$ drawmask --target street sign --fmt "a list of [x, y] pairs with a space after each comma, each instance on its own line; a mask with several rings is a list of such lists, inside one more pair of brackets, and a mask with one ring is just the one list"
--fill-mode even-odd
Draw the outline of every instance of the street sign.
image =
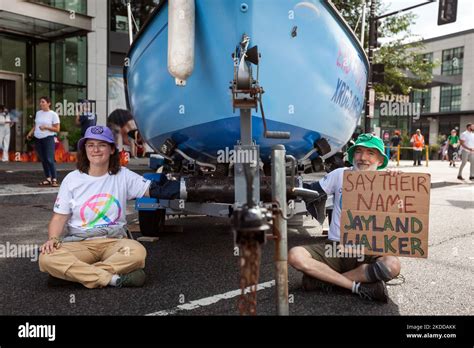
[[458, 1], [456, 0], [439, 0], [438, 24], [438, 25], [442, 25], [451, 23], [456, 22], [457, 14], [457, 9]]

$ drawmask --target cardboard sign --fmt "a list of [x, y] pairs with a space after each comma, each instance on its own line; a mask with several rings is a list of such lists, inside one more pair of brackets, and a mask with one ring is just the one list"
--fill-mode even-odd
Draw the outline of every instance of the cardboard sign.
[[371, 255], [392, 255], [408, 257], [424, 258], [428, 257], [428, 238], [430, 194], [430, 174], [403, 173], [393, 177], [387, 172], [363, 171], [349, 171], [344, 172], [341, 221], [341, 245], [363, 246], [364, 254]]

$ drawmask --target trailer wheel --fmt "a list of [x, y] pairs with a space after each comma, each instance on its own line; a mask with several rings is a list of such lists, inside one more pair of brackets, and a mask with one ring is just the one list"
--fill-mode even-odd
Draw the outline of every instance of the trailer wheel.
[[156, 237], [160, 235], [164, 228], [166, 211], [165, 209], [159, 209], [155, 211], [139, 211], [138, 214], [140, 230], [143, 236]]

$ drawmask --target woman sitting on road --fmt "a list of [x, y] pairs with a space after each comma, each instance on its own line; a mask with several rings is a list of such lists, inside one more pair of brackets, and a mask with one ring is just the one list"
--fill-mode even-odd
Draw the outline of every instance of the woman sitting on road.
[[66, 176], [60, 188], [54, 207], [54, 214], [50, 222], [48, 231], [49, 239], [41, 247], [39, 262], [40, 271], [51, 274], [51, 283], [60, 283], [56, 278], [83, 284], [86, 288], [93, 288], [109, 286], [124, 287], [139, 287], [145, 283], [145, 274], [143, 270], [145, 264], [146, 250], [140, 243], [126, 238], [126, 201], [150, 195], [157, 198], [173, 199], [179, 197], [179, 181], [169, 181], [164, 179], [159, 182], [152, 182], [125, 168], [120, 167], [119, 158], [112, 131], [108, 127], [95, 126], [87, 129], [84, 137], [78, 143], [78, 156], [77, 169]]

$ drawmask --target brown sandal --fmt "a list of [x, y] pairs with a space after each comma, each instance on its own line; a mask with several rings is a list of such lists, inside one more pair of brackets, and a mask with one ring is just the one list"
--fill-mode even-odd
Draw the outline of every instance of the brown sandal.
[[45, 180], [39, 183], [38, 185], [41, 186], [50, 186], [52, 185], [52, 181], [47, 179], [45, 179]]
[[54, 187], [59, 187], [60, 185], [58, 181], [56, 180], [58, 179], [52, 179], [51, 186]]

